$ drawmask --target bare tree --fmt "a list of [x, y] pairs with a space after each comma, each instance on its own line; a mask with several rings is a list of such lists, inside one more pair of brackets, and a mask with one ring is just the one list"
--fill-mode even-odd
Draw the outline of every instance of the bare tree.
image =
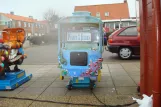
[[60, 18], [58, 14], [56, 14], [56, 12], [52, 9], [51, 8], [49, 9], [48, 10], [44, 12], [43, 17], [44, 19], [48, 21], [48, 25], [49, 24], [51, 28], [53, 28], [55, 24]]

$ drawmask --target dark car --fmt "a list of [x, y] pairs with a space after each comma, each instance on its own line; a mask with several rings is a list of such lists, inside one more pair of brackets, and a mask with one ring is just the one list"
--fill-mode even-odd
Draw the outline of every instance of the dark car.
[[140, 36], [138, 34], [137, 27], [135, 26], [131, 26], [129, 27], [124, 27], [114, 32], [109, 36], [108, 41], [107, 47], [109, 51], [113, 53], [117, 53], [120, 58], [123, 59], [129, 59], [133, 56], [131, 55], [140, 55]]

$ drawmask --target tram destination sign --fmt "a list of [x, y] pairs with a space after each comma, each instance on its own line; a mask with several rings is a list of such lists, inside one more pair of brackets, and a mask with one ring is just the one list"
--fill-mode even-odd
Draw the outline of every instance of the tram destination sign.
[[67, 41], [72, 41], [70, 42], [79, 41], [91, 41], [91, 33], [87, 32], [68, 32], [67, 35]]

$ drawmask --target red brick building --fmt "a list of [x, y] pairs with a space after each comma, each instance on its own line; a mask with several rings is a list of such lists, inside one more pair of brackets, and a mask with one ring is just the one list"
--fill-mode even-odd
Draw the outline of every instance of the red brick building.
[[125, 1], [122, 3], [109, 4], [93, 5], [79, 6], [75, 6], [74, 12], [75, 11], [86, 11], [91, 12], [91, 14], [92, 16], [100, 18], [104, 22], [106, 27], [113, 29], [117, 28], [115, 27], [125, 26], [136, 25], [136, 19], [131, 19], [130, 16], [127, 0], [123, 0]]
[[110, 4], [94, 5], [80, 6], [76, 6], [74, 11], [87, 11], [91, 12], [91, 15], [97, 17], [101, 18], [102, 20], [106, 20], [121, 19], [119, 18], [123, 19], [127, 19], [130, 17], [129, 13], [128, 4], [126, 1], [123, 3]]
[[47, 30], [47, 22], [38, 21], [31, 16], [27, 17], [15, 15], [14, 14], [12, 11], [10, 14], [4, 13], [0, 13], [0, 31], [4, 29], [5, 28], [13, 28], [17, 27], [24, 28], [26, 32], [26, 36], [40, 36], [45, 34], [48, 33]]

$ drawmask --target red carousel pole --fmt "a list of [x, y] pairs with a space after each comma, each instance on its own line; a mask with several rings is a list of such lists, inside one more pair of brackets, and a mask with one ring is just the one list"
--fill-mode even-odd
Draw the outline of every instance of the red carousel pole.
[[153, 79], [153, 91], [152, 89], [153, 95], [153, 107], [161, 107], [161, 3], [160, 5], [161, 1], [161, 0], [153, 0], [154, 12], [154, 19], [155, 23], [153, 27], [154, 27], [154, 34], [155, 38], [154, 43], [154, 48], [153, 46], [155, 55], [154, 60], [154, 64]]

